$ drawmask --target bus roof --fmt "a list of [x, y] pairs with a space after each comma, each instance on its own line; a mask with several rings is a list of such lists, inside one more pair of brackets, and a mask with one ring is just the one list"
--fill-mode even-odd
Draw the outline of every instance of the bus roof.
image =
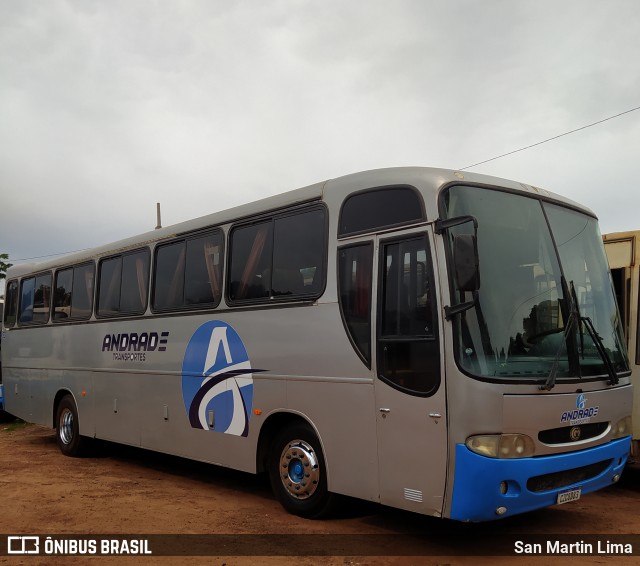
[[298, 204], [323, 199], [326, 193], [337, 191], [345, 196], [354, 190], [353, 185], [360, 185], [372, 188], [379, 186], [387, 186], [395, 184], [418, 185], [424, 188], [431, 188], [436, 194], [443, 186], [453, 183], [471, 183], [502, 188], [542, 197], [579, 210], [594, 217], [596, 216], [591, 210], [571, 200], [541, 188], [510, 180], [481, 174], [444, 169], [423, 167], [395, 167], [365, 171], [327, 180], [304, 187], [267, 197], [256, 201], [213, 213], [165, 227], [153, 230], [114, 242], [41, 262], [14, 265], [7, 271], [7, 278], [19, 277], [25, 274], [38, 272], [78, 263], [172, 238], [179, 235], [205, 229], [210, 226], [226, 224]]

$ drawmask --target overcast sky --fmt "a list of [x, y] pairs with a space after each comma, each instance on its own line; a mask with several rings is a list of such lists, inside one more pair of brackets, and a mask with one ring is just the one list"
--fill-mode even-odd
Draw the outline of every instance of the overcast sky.
[[[462, 168], [640, 106], [640, 2], [636, 0], [438, 0], [296, 0], [70, 1], [0, 0], [0, 250], [16, 261], [103, 244], [156, 227], [156, 202], [161, 202], [164, 226], [263, 197], [359, 170], [404, 165]], [[640, 228], [640, 110], [547, 143], [470, 169], [541, 186], [586, 204], [600, 217], [602, 232]]]

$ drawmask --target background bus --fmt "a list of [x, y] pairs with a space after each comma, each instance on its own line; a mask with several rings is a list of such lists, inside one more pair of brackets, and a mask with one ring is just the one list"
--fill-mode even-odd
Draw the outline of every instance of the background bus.
[[3, 416], [4, 402], [4, 389], [2, 383], [2, 358], [1, 354], [2, 342], [2, 325], [4, 309], [4, 299], [0, 297], [0, 418], [4, 417]]
[[13, 419], [13, 417], [4, 411], [4, 387], [2, 377], [2, 334], [3, 336], [2, 327], [2, 322], [4, 318], [4, 298], [0, 298], [0, 422], [4, 422]]
[[139, 446], [255, 473], [267, 471], [276, 497], [291, 512], [310, 517], [325, 514], [340, 493], [420, 513], [466, 521], [490, 520], [574, 499], [618, 481], [629, 454], [632, 389], [622, 330], [597, 221], [592, 211], [546, 190], [497, 178], [438, 169], [396, 168], [352, 174], [48, 262], [11, 267], [7, 275], [3, 354], [6, 410], [25, 420], [53, 427], [62, 452], [76, 456], [91, 437]]
[[[605, 234], [603, 238], [622, 320], [632, 372], [632, 381], [637, 391], [640, 386], [640, 335], [639, 331], [640, 322], [638, 306], [640, 295], [640, 230]], [[632, 458], [636, 463], [640, 462], [640, 395], [636, 393], [633, 406], [633, 431]]]

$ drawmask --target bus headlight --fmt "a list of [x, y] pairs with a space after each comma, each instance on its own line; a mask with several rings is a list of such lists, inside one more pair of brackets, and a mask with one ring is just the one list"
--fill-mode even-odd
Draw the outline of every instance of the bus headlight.
[[481, 455], [496, 458], [522, 458], [534, 456], [535, 450], [535, 446], [533, 441], [529, 436], [521, 434], [504, 434], [500, 435], [480, 435], [469, 437], [464, 444], [472, 451]]
[[617, 422], [614, 426], [612, 431], [613, 433], [612, 438], [617, 439], [622, 438], [631, 434], [632, 426], [632, 421], [631, 416], [627, 416]]

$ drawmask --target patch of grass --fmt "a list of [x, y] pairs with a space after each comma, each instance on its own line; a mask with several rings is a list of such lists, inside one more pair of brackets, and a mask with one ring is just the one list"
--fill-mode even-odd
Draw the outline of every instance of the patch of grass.
[[0, 432], [13, 432], [17, 430], [22, 430], [29, 424], [20, 419], [15, 419], [10, 422], [4, 422], [0, 423]]

